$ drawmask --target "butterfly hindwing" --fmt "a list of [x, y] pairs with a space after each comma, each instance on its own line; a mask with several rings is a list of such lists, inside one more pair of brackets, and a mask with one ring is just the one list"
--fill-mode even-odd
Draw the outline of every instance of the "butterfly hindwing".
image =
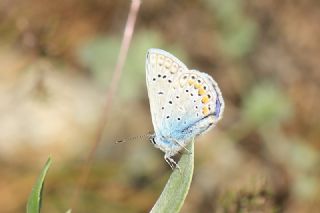
[[167, 102], [172, 104], [167, 104], [168, 106], [165, 111], [164, 125], [168, 131], [168, 135], [184, 142], [189, 139], [204, 132], [214, 126], [216, 122], [220, 119], [224, 108], [224, 103], [219, 89], [216, 82], [207, 74], [194, 70], [187, 70], [179, 74], [179, 79], [175, 82], [174, 87], [170, 90]]

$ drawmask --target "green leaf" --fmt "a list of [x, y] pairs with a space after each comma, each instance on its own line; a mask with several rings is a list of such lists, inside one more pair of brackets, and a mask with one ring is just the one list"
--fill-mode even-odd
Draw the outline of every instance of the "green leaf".
[[52, 161], [50, 157], [49, 157], [38, 178], [34, 186], [33, 187], [27, 203], [27, 213], [38, 213], [40, 212], [41, 204], [41, 199], [44, 182], [45, 177]]
[[191, 183], [193, 174], [194, 164], [194, 139], [186, 148], [192, 152], [183, 154], [178, 164], [180, 168], [180, 171], [177, 169], [174, 170], [169, 179], [165, 187], [157, 201], [150, 212], [155, 213], [164, 213], [162, 212], [170, 213], [174, 213], [179, 212], [183, 204], [189, 190]]

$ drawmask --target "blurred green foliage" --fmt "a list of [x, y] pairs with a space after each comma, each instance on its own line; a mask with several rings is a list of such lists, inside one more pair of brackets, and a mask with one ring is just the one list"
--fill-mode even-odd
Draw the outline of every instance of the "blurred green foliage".
[[253, 125], [261, 126], [262, 125], [278, 125], [293, 115], [292, 103], [290, 101], [287, 96], [285, 96], [280, 87], [275, 84], [271, 82], [262, 82], [257, 84], [251, 90], [245, 98], [244, 100], [243, 113], [244, 118], [249, 120]]
[[220, 38], [219, 36], [220, 50], [231, 57], [236, 58], [240, 58], [244, 57], [253, 50], [254, 45], [256, 41], [257, 32], [256, 23], [245, 14], [243, 7], [244, 2], [240, 0], [228, 0], [224, 1], [214, 0], [207, 0], [207, 3], [212, 10], [214, 16], [216, 16], [219, 28]]

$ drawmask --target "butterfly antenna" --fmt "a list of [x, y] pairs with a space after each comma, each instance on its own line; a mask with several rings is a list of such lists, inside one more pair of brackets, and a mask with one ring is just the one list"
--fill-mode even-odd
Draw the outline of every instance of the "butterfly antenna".
[[149, 138], [153, 135], [150, 133], [146, 133], [148, 134], [133, 137], [122, 140], [119, 140], [115, 142], [118, 143], [122, 143], [131, 141], [145, 139], [145, 138]]

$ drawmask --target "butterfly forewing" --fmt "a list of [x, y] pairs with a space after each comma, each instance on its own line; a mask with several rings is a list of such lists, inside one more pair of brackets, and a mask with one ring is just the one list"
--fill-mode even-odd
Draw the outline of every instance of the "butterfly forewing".
[[164, 119], [168, 116], [163, 113], [166, 111], [169, 96], [172, 92], [172, 85], [177, 79], [179, 75], [183, 70], [187, 70], [186, 66], [179, 60], [171, 54], [159, 49], [150, 49], [147, 54], [146, 65], [146, 77], [150, 107], [151, 115], [154, 128], [156, 134], [166, 134], [166, 128], [164, 125]]

